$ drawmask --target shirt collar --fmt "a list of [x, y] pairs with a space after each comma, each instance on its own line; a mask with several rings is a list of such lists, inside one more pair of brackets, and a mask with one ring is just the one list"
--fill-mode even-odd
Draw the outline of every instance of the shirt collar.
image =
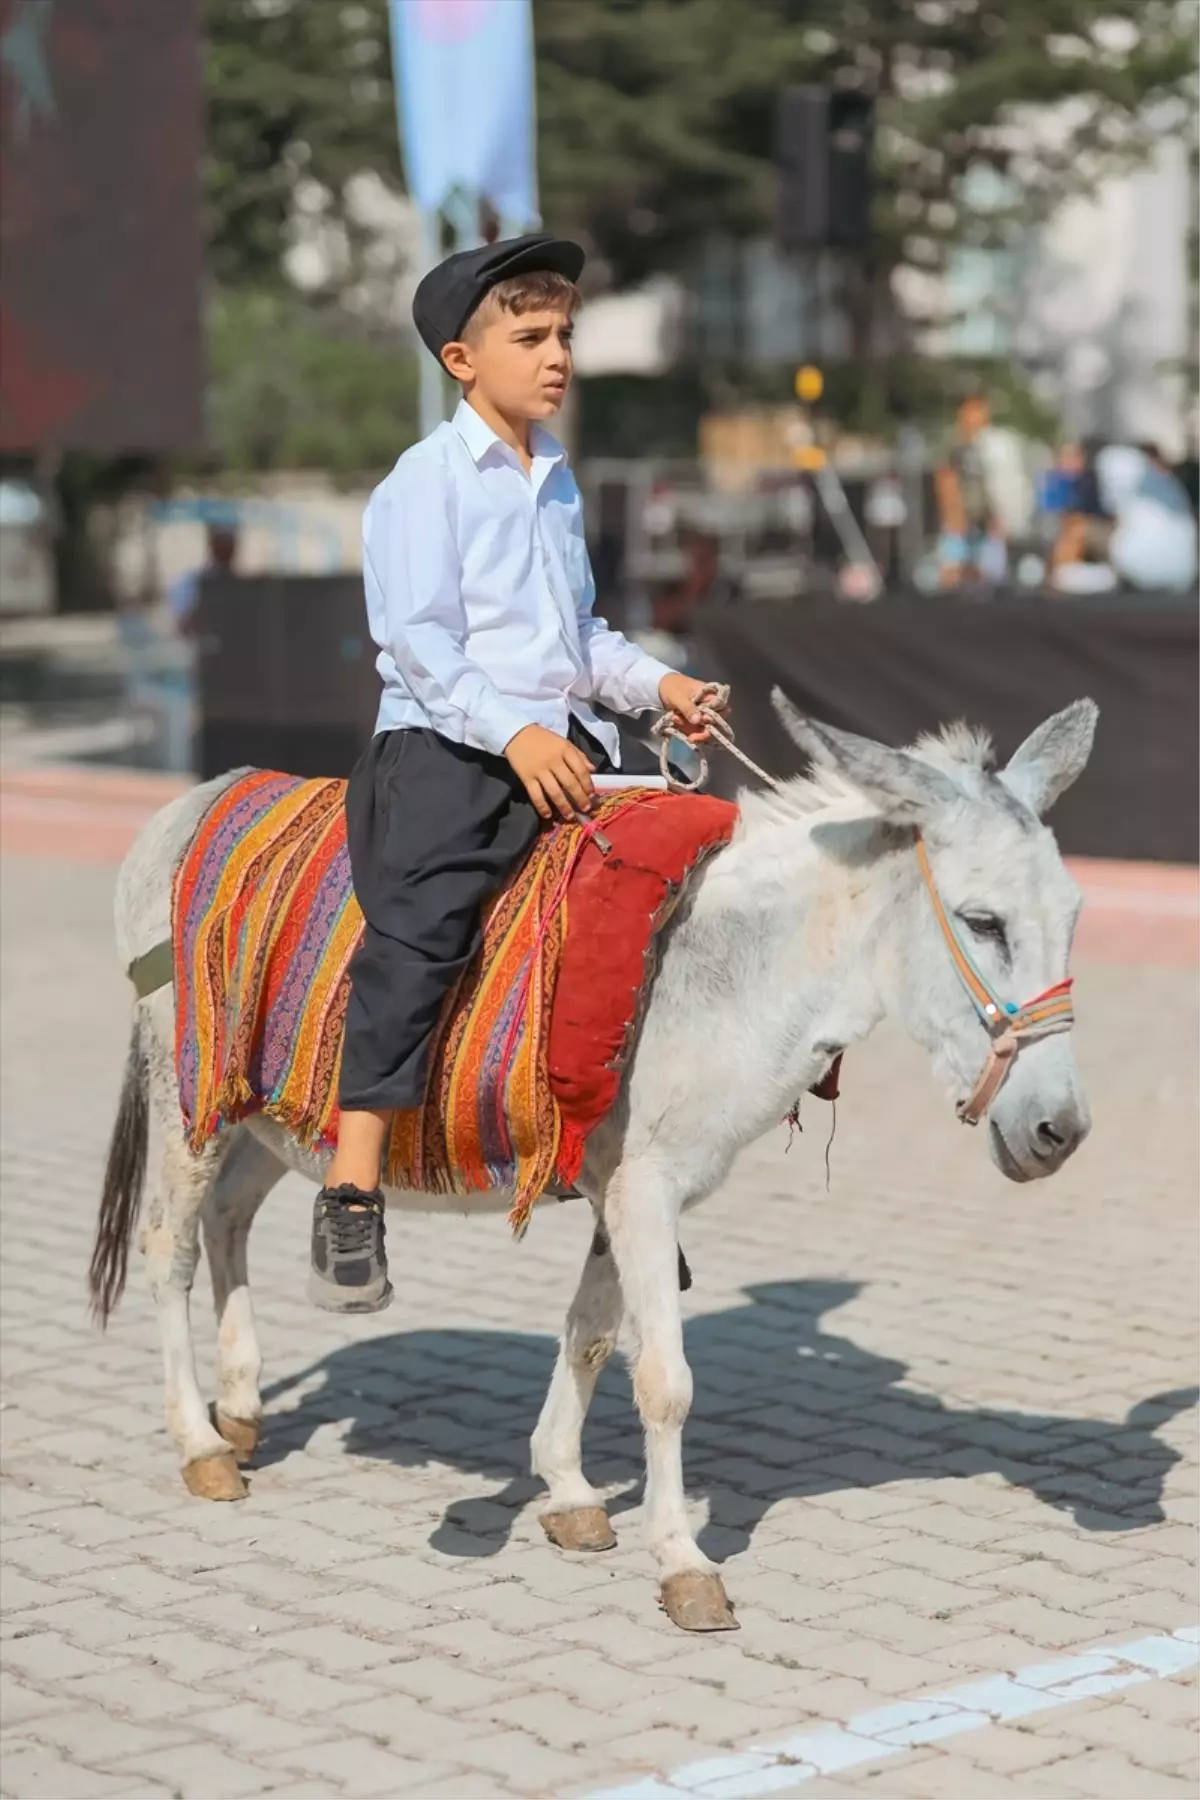
[[[480, 464], [494, 445], [509, 450], [494, 431], [466, 400], [461, 399], [455, 411], [452, 422], [476, 464]], [[548, 465], [566, 461], [566, 450], [550, 433], [535, 423], [531, 429], [531, 445], [535, 466], [542, 465], [542, 473], [548, 472]]]

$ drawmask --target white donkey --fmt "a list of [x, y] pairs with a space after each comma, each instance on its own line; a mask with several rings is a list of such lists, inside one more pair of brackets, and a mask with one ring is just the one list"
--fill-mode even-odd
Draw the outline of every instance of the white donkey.
[[[1040, 816], [1083, 769], [1090, 752], [1097, 709], [1083, 700], [1050, 719], [995, 773], [987, 740], [958, 727], [901, 752], [803, 719], [776, 693], [782, 720], [815, 764], [813, 775], [743, 799], [734, 841], [703, 868], [663, 935], [659, 965], [616, 1110], [591, 1137], [581, 1181], [597, 1223], [532, 1446], [532, 1468], [549, 1489], [541, 1519], [553, 1542], [570, 1549], [605, 1549], [615, 1542], [600, 1497], [581, 1471], [581, 1435], [589, 1400], [624, 1318], [633, 1342], [633, 1387], [646, 1438], [646, 1529], [668, 1614], [685, 1629], [714, 1630], [735, 1624], [719, 1577], [696, 1543], [685, 1506], [680, 1440], [692, 1397], [678, 1296], [677, 1229], [681, 1210], [714, 1192], [740, 1149], [775, 1125], [842, 1051], [889, 1015], [929, 1052], [936, 1072], [970, 1123], [988, 1111], [986, 1142], [996, 1166], [1015, 1182], [1052, 1175], [1081, 1143], [1091, 1124], [1072, 1049], [1066, 970], [1080, 897]], [[161, 1141], [143, 1245], [163, 1336], [167, 1419], [190, 1491], [210, 1499], [236, 1499], [246, 1492], [234, 1458], [252, 1455], [261, 1428], [260, 1365], [247, 1278], [247, 1236], [260, 1203], [288, 1168], [320, 1180], [325, 1163], [260, 1116], [223, 1133], [193, 1157], [185, 1143], [177, 1091], [169, 982], [136, 1003], [129, 1060], [110, 1152], [92, 1271], [93, 1303], [104, 1318], [119, 1299], [145, 1172], [150, 1111]], [[117, 943], [126, 968], [170, 937], [172, 874], [221, 781], [177, 799], [146, 825], [120, 872], [116, 904]], [[197, 1383], [188, 1313], [203, 1224], [219, 1326], [216, 1408], [211, 1419]], [[390, 1203], [419, 1210], [504, 1208], [507, 1195], [454, 1199], [394, 1193]]]

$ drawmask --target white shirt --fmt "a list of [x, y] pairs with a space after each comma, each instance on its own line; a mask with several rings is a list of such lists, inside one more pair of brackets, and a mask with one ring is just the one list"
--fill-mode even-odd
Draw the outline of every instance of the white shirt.
[[364, 516], [364, 580], [370, 631], [380, 650], [376, 666], [385, 685], [375, 730], [426, 726], [453, 740], [499, 755], [518, 730], [535, 723], [565, 735], [572, 713], [619, 764], [618, 733], [597, 719], [588, 703], [592, 698], [623, 714], [659, 706], [658, 685], [670, 669], [637, 648], [593, 613], [595, 590], [583, 532], [581, 497], [561, 444], [534, 425], [531, 472], [464, 400], [453, 417], [407, 451], [372, 495]]

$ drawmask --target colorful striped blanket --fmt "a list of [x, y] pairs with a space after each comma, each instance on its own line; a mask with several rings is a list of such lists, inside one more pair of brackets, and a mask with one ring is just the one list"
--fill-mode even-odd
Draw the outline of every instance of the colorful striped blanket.
[[[605, 857], [589, 829], [563, 825], [549, 831], [486, 915], [482, 952], [446, 1005], [433, 1044], [424, 1103], [394, 1118], [387, 1159], [387, 1183], [428, 1193], [511, 1189], [511, 1223], [522, 1232], [534, 1203], [555, 1174], [569, 1183], [578, 1173], [587, 1136], [613, 1104], [650, 966], [653, 938], [700, 859], [729, 840], [736, 809], [715, 799], [631, 790], [604, 798], [593, 821], [613, 846]], [[173, 900], [177, 1070], [181, 1107], [194, 1151], [222, 1127], [259, 1110], [283, 1123], [307, 1146], [332, 1146], [337, 1138], [337, 1089], [350, 963], [363, 923], [352, 888], [345, 839], [344, 784], [256, 771], [231, 783], [205, 816], [176, 873]]]

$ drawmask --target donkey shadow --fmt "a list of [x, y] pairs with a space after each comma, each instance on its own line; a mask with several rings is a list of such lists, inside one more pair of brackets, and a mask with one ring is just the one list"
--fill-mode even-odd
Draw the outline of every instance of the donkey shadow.
[[[775, 1501], [904, 1482], [998, 1474], [1089, 1531], [1125, 1531], [1161, 1523], [1164, 1479], [1181, 1454], [1156, 1437], [1160, 1426], [1197, 1403], [1200, 1389], [1176, 1390], [1140, 1400], [1123, 1419], [1103, 1420], [989, 1408], [958, 1408], [903, 1385], [908, 1366], [825, 1330], [822, 1319], [857, 1296], [863, 1284], [831, 1281], [775, 1281], [748, 1288], [746, 1305], [689, 1319], [684, 1334], [696, 1392], [684, 1439], [688, 1492], [709, 1498], [709, 1515], [699, 1543], [715, 1561], [744, 1550]], [[290, 1410], [272, 1412], [258, 1462], [268, 1464], [302, 1448], [320, 1425], [351, 1416], [345, 1451], [415, 1469], [433, 1461], [504, 1483], [495, 1494], [452, 1502], [429, 1541], [448, 1555], [489, 1556], [504, 1548], [518, 1512], [543, 1489], [529, 1476], [527, 1444], [549, 1382], [558, 1345], [550, 1337], [499, 1330], [408, 1331], [347, 1346], [264, 1390], [268, 1405], [320, 1376]], [[642, 1477], [640, 1434], [625, 1366], [616, 1358], [601, 1375], [585, 1431], [585, 1468], [597, 1487], [625, 1486], [608, 1504], [612, 1515], [639, 1503]]]

